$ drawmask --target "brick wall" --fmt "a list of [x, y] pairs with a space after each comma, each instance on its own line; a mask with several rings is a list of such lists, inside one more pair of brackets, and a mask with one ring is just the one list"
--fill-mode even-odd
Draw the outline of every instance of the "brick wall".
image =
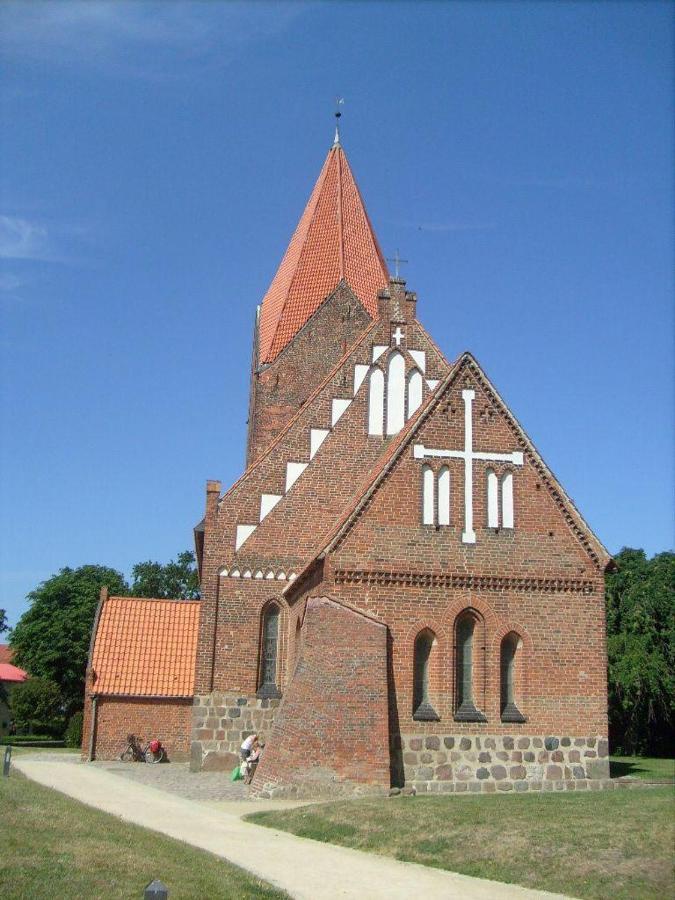
[[308, 603], [302, 630], [297, 666], [275, 717], [275, 721], [253, 784], [254, 793], [259, 796], [332, 796], [343, 793], [383, 792], [390, 786], [388, 742], [387, 663], [387, 638], [384, 626], [327, 598], [313, 598]]
[[252, 399], [250, 413], [247, 465], [255, 461], [285, 426], [371, 320], [366, 310], [347, 284], [343, 280], [272, 364], [252, 373], [251, 386]]
[[260, 741], [264, 743], [270, 734], [275, 712], [281, 702], [277, 699], [268, 699], [216, 692], [207, 695], [195, 696], [192, 714], [191, 771], [231, 770], [240, 759], [240, 748], [244, 739], [253, 733], [258, 734]]
[[[192, 699], [159, 699], [99, 697], [97, 701], [94, 755], [96, 759], [116, 759], [127, 747], [126, 734], [135, 734], [142, 744], [157, 737], [162, 743], [170, 761], [186, 760], [189, 756], [192, 719]], [[88, 758], [92, 715], [92, 702], [88, 696], [85, 705], [82, 751], [83, 758]]]

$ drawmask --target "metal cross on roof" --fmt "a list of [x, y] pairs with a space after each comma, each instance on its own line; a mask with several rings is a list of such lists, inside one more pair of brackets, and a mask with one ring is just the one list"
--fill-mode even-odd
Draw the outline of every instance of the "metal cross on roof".
[[387, 258], [387, 262], [392, 262], [395, 266], [395, 278], [399, 278], [399, 268], [400, 264], [404, 264], [409, 262], [408, 260], [400, 257], [398, 247], [393, 258]]

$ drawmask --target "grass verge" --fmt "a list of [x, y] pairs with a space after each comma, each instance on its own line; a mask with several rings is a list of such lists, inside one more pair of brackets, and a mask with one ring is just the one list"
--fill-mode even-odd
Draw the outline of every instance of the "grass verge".
[[639, 757], [629, 757], [611, 756], [610, 761], [610, 777], [628, 777], [638, 778], [642, 780], [675, 781], [675, 760], [671, 759]]
[[102, 897], [123, 900], [142, 897], [144, 887], [154, 878], [159, 878], [169, 887], [171, 900], [206, 897], [216, 900], [239, 900], [243, 898], [287, 898], [286, 894], [275, 889], [238, 868], [206, 852], [115, 818], [30, 781], [19, 773], [13, 771], [9, 778], [0, 778], [0, 897], [4, 900], [39, 900], [57, 897], [61, 900]]
[[668, 787], [596, 792], [490, 796], [403, 797], [331, 803], [283, 811], [256, 813], [245, 818], [250, 821], [306, 837], [471, 875], [584, 898], [633, 900], [674, 896], [673, 849], [675, 838], [673, 789]]

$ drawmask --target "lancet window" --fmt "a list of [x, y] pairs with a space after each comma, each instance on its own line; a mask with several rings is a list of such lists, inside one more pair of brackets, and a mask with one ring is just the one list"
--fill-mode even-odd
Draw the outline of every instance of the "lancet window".
[[423, 381], [421, 372], [414, 367], [406, 377], [404, 355], [396, 350], [390, 354], [385, 373], [377, 367], [373, 367], [370, 374], [369, 385], [368, 434], [373, 435], [395, 435], [404, 427], [405, 423], [419, 408], [423, 399]]
[[441, 467], [437, 473], [429, 465], [423, 465], [422, 470], [422, 521], [424, 525], [450, 526], [450, 469], [446, 466]]
[[487, 469], [487, 523], [489, 528], [504, 528], [513, 529], [514, 523], [513, 473], [509, 471], [505, 472], [500, 479], [494, 469]]

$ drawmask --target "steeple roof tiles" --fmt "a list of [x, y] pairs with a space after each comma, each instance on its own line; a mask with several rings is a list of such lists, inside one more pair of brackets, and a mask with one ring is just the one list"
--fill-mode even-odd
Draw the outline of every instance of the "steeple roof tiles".
[[287, 345], [341, 280], [345, 279], [373, 318], [377, 315], [377, 292], [388, 283], [387, 268], [345, 154], [340, 145], [334, 145], [329, 152], [309, 200], [275, 276], [263, 300], [259, 328], [259, 363], [271, 363]]

